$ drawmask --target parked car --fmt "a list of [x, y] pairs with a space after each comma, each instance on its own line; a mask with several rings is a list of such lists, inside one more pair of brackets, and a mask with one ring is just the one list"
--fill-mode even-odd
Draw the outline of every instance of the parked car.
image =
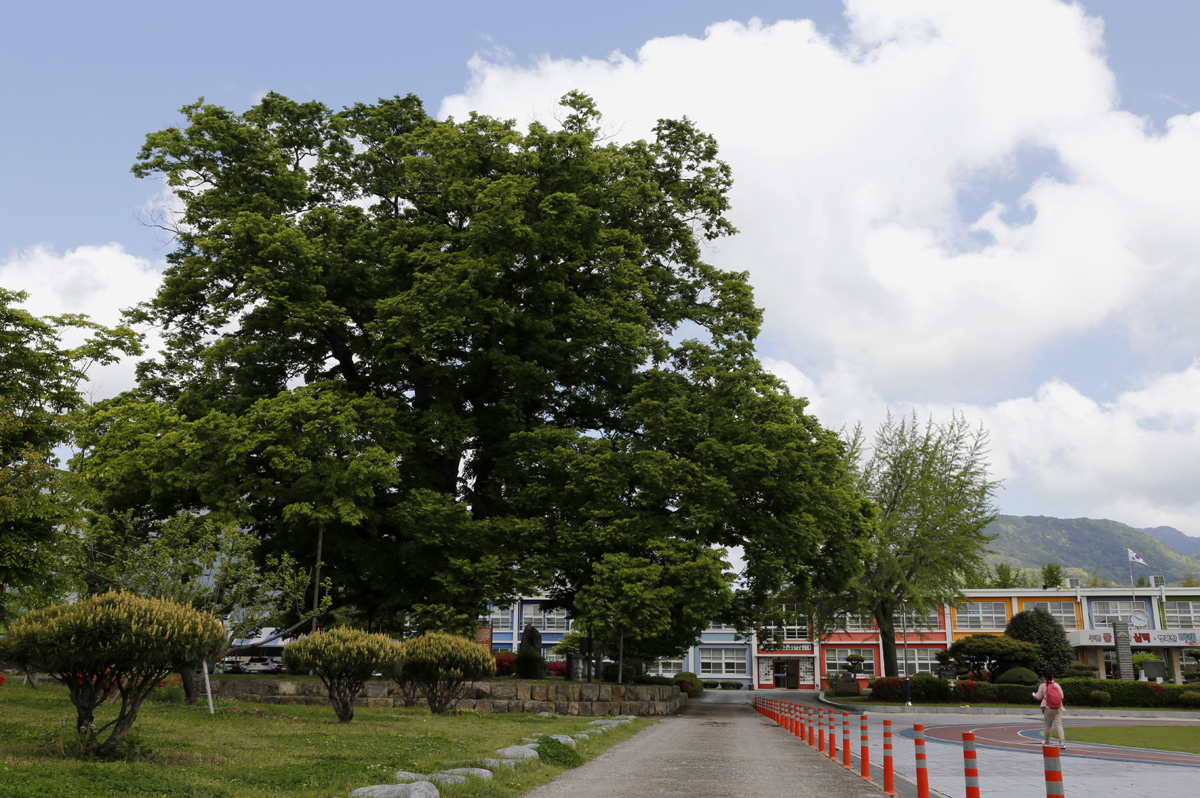
[[284, 672], [283, 662], [277, 657], [260, 657], [229, 659], [225, 661], [224, 673], [231, 674], [257, 674], [264, 673], [275, 674]]

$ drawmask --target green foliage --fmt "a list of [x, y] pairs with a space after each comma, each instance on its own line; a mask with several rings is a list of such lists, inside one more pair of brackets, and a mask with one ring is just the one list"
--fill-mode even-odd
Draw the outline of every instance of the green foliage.
[[849, 590], [824, 603], [817, 615], [822, 628], [839, 612], [864, 611], [872, 613], [880, 631], [886, 672], [897, 672], [894, 618], [903, 601], [950, 600], [965, 580], [982, 571], [984, 550], [989, 538], [984, 529], [996, 517], [992, 498], [1000, 483], [989, 476], [987, 431], [970, 427], [964, 416], [956, 414], [945, 424], [919, 422], [915, 414], [910, 418], [889, 416], [874, 435], [869, 458], [863, 459], [862, 429], [857, 429], [849, 446], [858, 473], [857, 489], [878, 506], [877, 531], [861, 577], [855, 580]]
[[938, 678], [923, 672], [915, 675], [912, 679], [912, 701], [922, 703], [938, 703], [948, 701], [953, 697], [953, 684], [947, 680]]
[[639, 674], [635, 674], [631, 680], [632, 684], [657, 685], [676, 685], [675, 681], [670, 677], [666, 676]]
[[717, 689], [719, 686], [719, 680], [703, 680], [702, 683], [703, 687], [707, 689]]
[[970, 671], [979, 674], [989, 670], [995, 675], [1015, 667], [1031, 668], [1036, 664], [1039, 654], [1037, 647], [1031, 643], [1014, 639], [1006, 635], [975, 634], [956, 641], [947, 649], [949, 657], [960, 665], [966, 666]]
[[1072, 664], [1078, 661], [1075, 651], [1069, 643], [1064, 629], [1060, 623], [1044, 609], [1036, 608], [1015, 614], [1007, 624], [1005, 635], [1014, 639], [1032, 643], [1038, 648], [1038, 658], [1034, 667], [1040, 672], [1048, 668], [1055, 674], [1062, 674]]
[[518, 649], [514, 666], [515, 675], [522, 679], [536, 679], [545, 678], [547, 672], [546, 661], [538, 649], [531, 646], [523, 646]]
[[1182, 706], [1195, 709], [1200, 709], [1200, 692], [1193, 690], [1189, 690], [1182, 692], [1179, 696], [1179, 702]]
[[1135, 673], [1143, 667], [1143, 663], [1148, 662], [1162, 662], [1161, 656], [1147, 651], [1138, 651], [1132, 653], [1131, 658]]
[[[136, 354], [141, 351], [137, 337], [128, 327], [105, 328], [75, 314], [39, 318], [20, 307], [28, 295], [0, 287], [0, 624], [12, 613], [14, 600], [22, 606], [38, 606], [64, 591], [61, 562], [72, 541], [63, 527], [74, 510], [62, 490], [55, 450], [72, 440], [70, 418], [87, 404], [79, 390], [90, 365], [115, 363], [121, 353]], [[90, 336], [76, 347], [66, 347], [62, 342], [64, 335], [79, 330]]]
[[744, 686], [742, 682], [727, 680], [723, 680], [718, 683], [721, 690], [741, 690]]
[[[495, 661], [487, 650], [471, 640], [451, 635], [431, 632], [406, 642], [397, 675], [404, 681], [411, 682], [425, 699], [431, 712], [438, 714], [454, 708], [463, 695], [469, 682], [493, 676], [495, 672]], [[521, 659], [518, 654], [518, 674]]]
[[1061, 676], [1065, 678], [1098, 678], [1098, 673], [1095, 667], [1081, 663], [1074, 663], [1061, 671]]
[[1022, 667], [1016, 667], [1003, 672], [995, 679], [995, 683], [1000, 684], [1036, 685], [1040, 680], [1037, 674], [1032, 670]]
[[[613, 682], [617, 682], [618, 666], [616, 662], [606, 662], [603, 667], [601, 674], [604, 681]], [[622, 683], [631, 683], [635, 675], [635, 668], [631, 665], [625, 665], [622, 671]]]
[[[77, 714], [76, 731], [86, 748], [101, 755], [110, 755], [129, 732], [146, 697], [172, 671], [194, 661], [210, 659], [225, 647], [226, 631], [220, 621], [208, 614], [165, 600], [115, 592], [83, 598], [71, 605], [55, 605], [28, 612], [14, 622], [0, 645], [0, 661], [14, 661], [24, 667], [50, 673], [67, 686]], [[116, 692], [122, 701], [115, 720], [96, 726], [95, 709]]]
[[1064, 574], [1062, 566], [1057, 563], [1052, 562], [1044, 565], [1041, 570], [1041, 579], [1043, 589], [1054, 588], [1063, 586]]
[[1098, 707], [1105, 707], [1112, 703], [1112, 697], [1110, 693], [1104, 690], [1094, 689], [1087, 694], [1087, 701], [1088, 705]]
[[995, 687], [991, 682], [982, 681], [962, 680], [955, 685], [955, 696], [965, 703], [988, 703], [997, 701], [997, 692]]
[[550, 736], [543, 736], [538, 739], [538, 756], [541, 761], [567, 768], [573, 768], [583, 764], [583, 758], [574, 748]]
[[283, 650], [283, 661], [289, 672], [298, 673], [313, 670], [325, 685], [332, 706], [340, 722], [347, 723], [354, 718], [354, 700], [375, 671], [390, 671], [404, 654], [401, 645], [384, 636], [346, 627], [340, 627], [327, 631], [320, 631], [287, 644]]

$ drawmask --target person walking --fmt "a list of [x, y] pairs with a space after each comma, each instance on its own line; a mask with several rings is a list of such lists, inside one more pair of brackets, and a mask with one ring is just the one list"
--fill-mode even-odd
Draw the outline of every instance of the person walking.
[[1044, 680], [1032, 696], [1039, 700], [1044, 719], [1044, 745], [1049, 746], [1051, 737], [1051, 729], [1053, 725], [1057, 730], [1060, 749], [1065, 749], [1065, 736], [1062, 722], [1063, 702], [1063, 692], [1060, 684], [1054, 681], [1052, 671], [1048, 668], [1043, 672]]

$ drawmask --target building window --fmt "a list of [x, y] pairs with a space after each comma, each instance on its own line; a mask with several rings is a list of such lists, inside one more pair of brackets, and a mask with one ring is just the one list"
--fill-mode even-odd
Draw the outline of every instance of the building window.
[[665, 676], [669, 677], [682, 672], [684, 668], [684, 659], [658, 659], [647, 667], [647, 675]]
[[963, 629], [1003, 629], [1007, 626], [1006, 606], [1005, 602], [964, 602], [956, 604], [956, 628]]
[[569, 630], [569, 621], [566, 609], [542, 610], [536, 605], [526, 605], [525, 610], [525, 622], [532, 625], [540, 632], [564, 632]]
[[700, 653], [700, 674], [717, 675], [747, 675], [746, 648], [701, 648]]
[[875, 670], [874, 649], [840, 649], [824, 648], [825, 673], [848, 673], [844, 666], [849, 655], [860, 655], [863, 659], [859, 669], [860, 676], [874, 676]]
[[1091, 609], [1094, 626], [1109, 626], [1115, 622], [1128, 622], [1130, 613], [1134, 610], [1147, 610], [1146, 602], [1142, 600], [1136, 601], [1095, 601], [1091, 603]]
[[485, 620], [489, 622], [492, 629], [496, 631], [511, 631], [512, 625], [512, 618], [511, 607], [504, 606], [504, 607], [495, 606], [491, 608], [489, 616]]
[[734, 626], [727, 624], [715, 623], [711, 623], [705, 631], [709, 633], [729, 633], [737, 631]]
[[1027, 602], [1023, 605], [1025, 610], [1044, 609], [1066, 629], [1079, 629], [1074, 601], [1045, 601], [1043, 602]]
[[893, 613], [894, 630], [902, 630], [906, 627], [910, 630], [930, 630], [940, 628], [940, 624], [937, 606], [933, 604], [926, 604], [922, 606], [912, 606], [905, 604], [902, 608], [902, 612]]
[[1165, 601], [1165, 629], [1200, 629], [1200, 601]]
[[782, 617], [776, 622], [764, 625], [761, 630], [760, 637], [765, 640], [779, 640], [803, 641], [809, 639], [809, 630], [807, 617], [801, 613], [799, 605], [793, 604], [780, 604]]
[[873, 616], [869, 613], [858, 613], [856, 614], [848, 614], [839, 618], [838, 628], [844, 631], [871, 631], [875, 628]]
[[[908, 666], [912, 673], [922, 672], [936, 674], [941, 666], [936, 657], [941, 649], [919, 648], [908, 648], [907, 653], [907, 660]], [[905, 667], [905, 649], [901, 646], [897, 646], [897, 656], [898, 664], [902, 673]]]

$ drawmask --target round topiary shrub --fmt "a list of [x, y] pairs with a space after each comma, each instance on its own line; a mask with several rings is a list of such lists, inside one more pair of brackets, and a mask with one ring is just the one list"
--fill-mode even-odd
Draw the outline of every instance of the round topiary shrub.
[[[111, 754], [131, 729], [143, 700], [171, 673], [200, 660], [213, 661], [227, 645], [226, 629], [215, 616], [164, 599], [150, 599], [126, 593], [115, 592], [83, 598], [71, 605], [56, 605], [28, 612], [13, 623], [6, 638], [0, 642], [0, 659], [52, 674], [66, 686], [77, 713], [76, 729], [85, 748], [100, 756]], [[116, 718], [97, 726], [94, 712], [116, 692], [122, 698]], [[111, 729], [102, 742], [100, 736]]]
[[391, 670], [402, 655], [402, 646], [381, 634], [373, 634], [343, 626], [326, 631], [320, 631], [290, 643], [283, 648], [283, 661], [290, 672], [297, 673], [312, 670], [320, 677], [325, 686], [332, 706], [340, 722], [347, 723], [353, 719], [355, 698], [375, 672]]
[[997, 684], [1005, 684], [1036, 685], [1040, 680], [1036, 673], [1027, 668], [1021, 667], [1016, 667], [1004, 672], [995, 680]]
[[703, 693], [704, 689], [703, 681], [694, 673], [690, 672], [681, 672], [672, 676], [673, 681], [681, 687], [679, 688], [691, 698], [697, 697]]
[[411, 682], [425, 699], [432, 713], [440, 713], [453, 708], [463, 696], [468, 682], [493, 676], [495, 672], [495, 661], [488, 651], [470, 639], [442, 633], [428, 633], [404, 644], [403, 656], [393, 674], [396, 678]]
[[1112, 701], [1112, 696], [1106, 691], [1097, 689], [1088, 692], [1088, 700], [1090, 705], [1100, 707], [1108, 706]]
[[552, 737], [544, 736], [538, 739], [538, 755], [541, 761], [567, 768], [573, 768], [583, 764], [583, 758], [574, 748]]
[[524, 646], [519, 648], [515, 661], [515, 675], [522, 679], [542, 679], [547, 675], [547, 664], [539, 649], [532, 646]]

